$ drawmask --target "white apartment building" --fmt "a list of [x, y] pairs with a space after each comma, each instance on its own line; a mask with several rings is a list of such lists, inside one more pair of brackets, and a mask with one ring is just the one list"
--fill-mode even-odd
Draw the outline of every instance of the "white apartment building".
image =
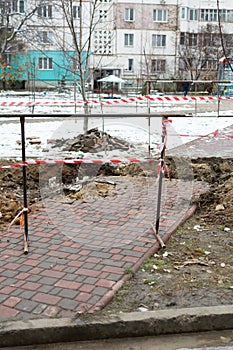
[[[115, 21], [108, 21], [108, 34], [111, 40], [103, 42], [103, 38], [97, 29], [98, 43], [108, 51], [108, 55], [103, 55], [103, 51], [98, 51], [97, 46], [93, 48], [93, 68], [99, 67], [103, 74], [116, 74], [127, 80], [130, 84], [135, 86], [136, 82], [140, 81], [140, 85], [146, 79], [176, 79], [217, 78], [217, 61], [224, 53], [224, 49], [230, 54], [233, 50], [233, 45], [229, 39], [227, 47], [222, 48], [219, 32], [219, 25], [224, 36], [233, 34], [233, 3], [229, 0], [219, 0], [219, 8], [220, 24], [218, 17], [217, 0], [112, 0], [106, 0], [104, 4]], [[198, 61], [189, 69], [185, 69], [183, 59], [192, 59]], [[201, 45], [198, 37], [201, 32], [205, 37]], [[211, 47], [207, 50], [206, 46]]]
[[[46, 83], [57, 85], [67, 69], [66, 79], [78, 79], [79, 68], [75, 66], [76, 55], [85, 53], [87, 66], [81, 68], [88, 72], [87, 80], [93, 88], [98, 88], [98, 80], [104, 76], [114, 74], [126, 80], [129, 87], [142, 86], [146, 80], [173, 79], [217, 79], [217, 63], [222, 56], [233, 54], [233, 5], [232, 0], [108, 0], [6, 0], [0, 5], [7, 4], [10, 15], [7, 20], [12, 22], [12, 26], [17, 29], [17, 23], [31, 11], [35, 9], [32, 16], [28, 17], [19, 31], [18, 38], [24, 43], [23, 52], [30, 53], [28, 60], [24, 62], [29, 77], [33, 75], [39, 87]], [[64, 13], [64, 6], [68, 6], [68, 12]], [[3, 11], [1, 20], [3, 24], [5, 16]], [[71, 28], [75, 34], [75, 38], [71, 33]]]

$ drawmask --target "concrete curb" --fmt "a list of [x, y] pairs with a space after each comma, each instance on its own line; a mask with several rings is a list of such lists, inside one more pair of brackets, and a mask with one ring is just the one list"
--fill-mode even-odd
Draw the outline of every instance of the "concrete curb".
[[53, 343], [103, 339], [130, 337], [149, 336], [207, 331], [233, 329], [233, 305], [220, 306], [163, 310], [144, 312], [122, 313], [114, 315], [105, 316], [97, 315], [83, 315], [76, 319], [43, 319], [23, 321], [18, 321], [1, 324], [0, 335], [0, 343], [2, 347]]

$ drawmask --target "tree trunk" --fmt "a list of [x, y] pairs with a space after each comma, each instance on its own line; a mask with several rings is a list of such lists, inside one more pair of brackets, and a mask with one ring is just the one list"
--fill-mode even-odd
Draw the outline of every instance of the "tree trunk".
[[84, 135], [88, 130], [88, 123], [89, 119], [88, 121], [89, 117], [88, 104], [84, 103], [84, 114], [85, 112], [84, 120], [83, 129]]

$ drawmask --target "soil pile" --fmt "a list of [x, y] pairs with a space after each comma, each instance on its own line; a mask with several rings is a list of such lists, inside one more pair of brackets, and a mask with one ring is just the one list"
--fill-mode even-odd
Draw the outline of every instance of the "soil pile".
[[172, 158], [168, 158], [166, 162], [171, 178], [188, 178], [193, 177], [194, 181], [201, 181], [209, 183], [209, 190], [200, 196], [196, 201], [198, 208], [198, 212], [201, 212], [203, 216], [207, 219], [209, 223], [223, 225], [229, 225], [233, 228], [233, 159], [224, 159], [211, 157], [213, 158], [199, 158], [191, 160], [191, 165], [192, 171], [186, 169], [185, 165], [183, 168], [183, 172], [178, 174], [177, 171], [177, 164], [186, 164], [186, 160]]
[[84, 134], [81, 134], [76, 137], [71, 139], [67, 139], [51, 140], [52, 148], [58, 147], [65, 151], [70, 151], [88, 153], [86, 152], [93, 153], [97, 153], [103, 151], [108, 151], [117, 150], [126, 151], [130, 149], [135, 147], [134, 146], [125, 141], [115, 137], [111, 136], [105, 132], [104, 133], [98, 130], [98, 128], [93, 128], [88, 131]]

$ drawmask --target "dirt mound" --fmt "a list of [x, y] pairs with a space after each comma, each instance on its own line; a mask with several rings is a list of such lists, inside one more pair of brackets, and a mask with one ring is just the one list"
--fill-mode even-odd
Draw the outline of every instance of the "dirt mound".
[[[209, 183], [209, 190], [201, 195], [197, 200], [196, 203], [198, 207], [198, 212], [202, 212], [208, 222], [215, 224], [217, 223], [223, 225], [233, 226], [233, 159], [209, 158], [202, 158], [192, 159], [190, 164], [188, 164], [186, 159], [167, 158], [166, 162], [171, 178], [177, 178], [177, 177], [190, 180], [193, 176], [193, 181], [201, 181]], [[182, 171], [176, 171], [180, 164], [182, 164]]]
[[87, 133], [78, 135], [77, 137], [70, 139], [66, 139], [52, 140], [50, 143], [52, 144], [52, 148], [58, 147], [65, 151], [71, 151], [87, 153], [87, 152], [91, 153], [95, 153], [103, 151], [119, 150], [123, 151], [128, 150], [134, 148], [134, 146], [123, 140], [115, 137], [113, 137], [105, 132], [104, 133], [98, 130], [98, 128], [92, 128]]

